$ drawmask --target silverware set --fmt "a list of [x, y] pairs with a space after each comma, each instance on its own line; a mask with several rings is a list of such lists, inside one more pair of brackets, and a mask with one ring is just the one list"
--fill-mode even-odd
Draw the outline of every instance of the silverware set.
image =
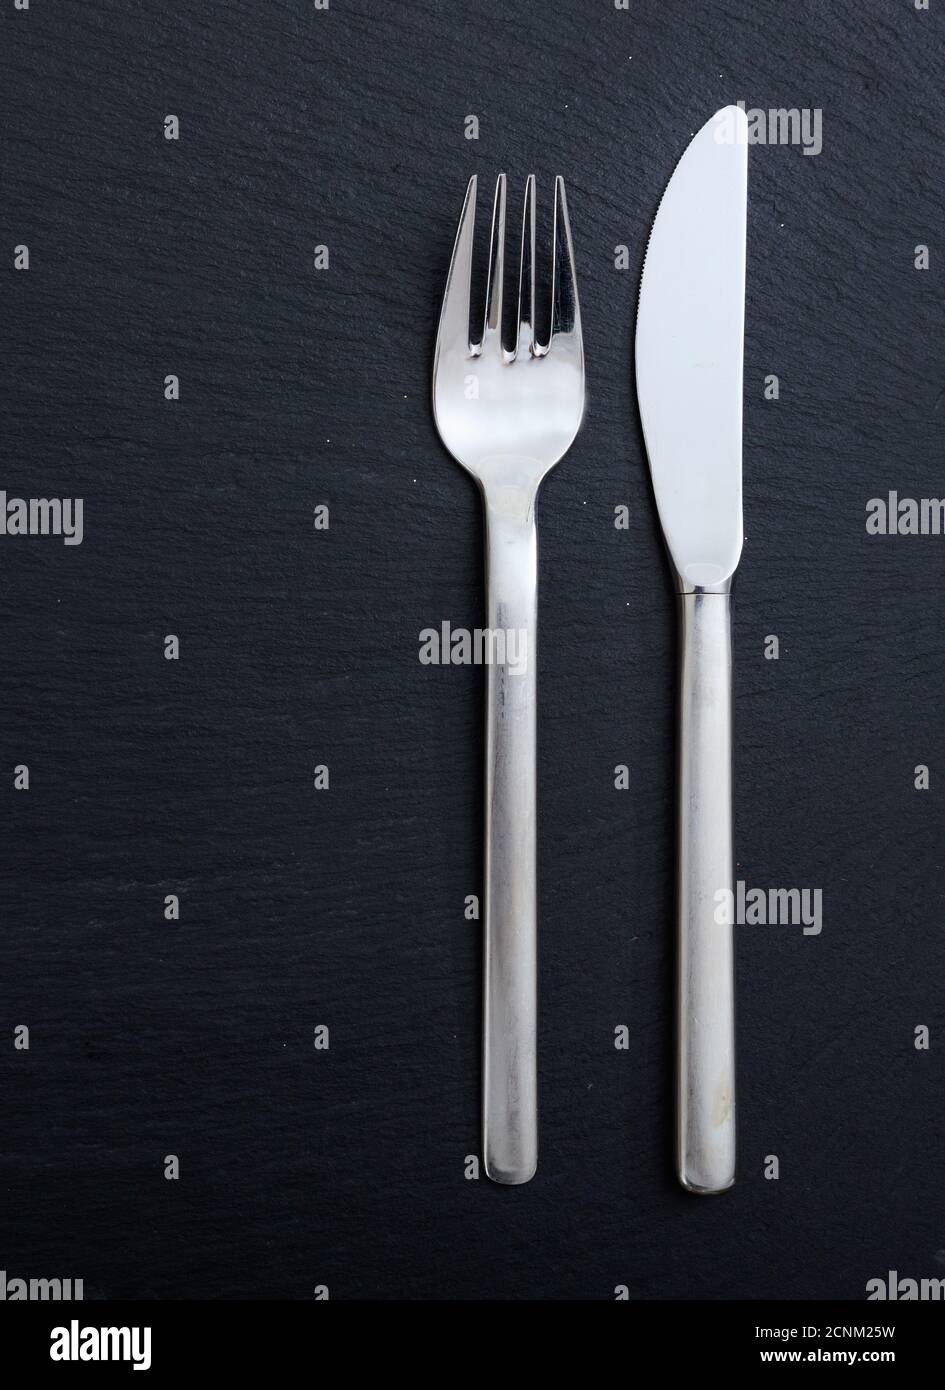
[[[732, 888], [731, 586], [742, 545], [741, 452], [747, 177], [747, 121], [739, 107], [718, 112], [693, 138], [669, 181], [654, 222], [643, 268], [635, 340], [636, 389], [656, 503], [676, 583], [679, 613], [677, 876], [676, 1166], [680, 1183], [692, 1193], [719, 1193], [733, 1185], [735, 1172], [734, 996], [732, 927], [715, 921], [720, 894]], [[537, 1167], [536, 811], [537, 493], [543, 478], [567, 452], [579, 431], [585, 406], [585, 355], [564, 180], [555, 179], [550, 326], [545, 342], [536, 332], [536, 183], [527, 179], [516, 281], [506, 279], [506, 176], [499, 175], [493, 204], [484, 322], [469, 332], [477, 181], [469, 180], [442, 302], [433, 372], [433, 408], [444, 446], [480, 484], [485, 516], [488, 632], [516, 634], [521, 663], [488, 662], [486, 713], [483, 1031], [483, 1153], [487, 1176], [505, 1185], [527, 1182]], [[514, 342], [502, 333], [506, 293], [515, 295]]]

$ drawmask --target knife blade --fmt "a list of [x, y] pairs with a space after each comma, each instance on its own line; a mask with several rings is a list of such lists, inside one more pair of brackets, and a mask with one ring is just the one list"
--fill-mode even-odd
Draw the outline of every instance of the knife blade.
[[742, 395], [747, 212], [747, 119], [742, 109], [734, 105], [717, 112], [693, 138], [672, 175], [656, 214], [644, 262], [637, 318], [635, 364], [638, 402], [658, 513], [676, 580], [679, 610], [677, 882], [676, 1162], [679, 1181], [691, 1193], [716, 1193], [731, 1187], [735, 1174], [735, 1076], [733, 948], [732, 924], [722, 906], [732, 889], [731, 654], [730, 594], [742, 547]]

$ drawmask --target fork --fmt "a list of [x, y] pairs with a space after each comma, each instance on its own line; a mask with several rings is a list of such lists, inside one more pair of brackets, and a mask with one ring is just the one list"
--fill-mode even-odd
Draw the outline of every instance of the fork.
[[536, 695], [537, 571], [536, 499], [541, 481], [571, 446], [580, 426], [585, 402], [584, 355], [571, 235], [563, 179], [555, 180], [551, 316], [549, 340], [537, 341], [535, 306], [536, 180], [529, 175], [525, 191], [514, 346], [507, 346], [503, 336], [505, 276], [506, 176], [499, 174], [494, 200], [484, 323], [479, 339], [470, 338], [470, 301], [477, 179], [470, 179], [454, 245], [440, 317], [433, 370], [433, 411], [443, 445], [479, 483], [485, 512], [488, 650], [503, 651], [497, 634], [513, 634], [524, 660], [487, 662], [485, 814], [485, 875], [483, 1013], [483, 1146], [486, 1175], [498, 1183], [519, 1184], [530, 1180], [537, 1166], [536, 959]]

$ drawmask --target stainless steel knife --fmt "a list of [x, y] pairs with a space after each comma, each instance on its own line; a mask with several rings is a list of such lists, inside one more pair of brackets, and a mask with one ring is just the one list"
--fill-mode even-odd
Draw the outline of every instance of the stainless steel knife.
[[735, 1178], [735, 1080], [733, 938], [730, 912], [733, 872], [731, 733], [731, 589], [742, 546], [742, 399], [747, 203], [747, 119], [741, 107], [720, 110], [693, 138], [670, 179], [655, 219], [644, 262], [637, 321], [635, 352], [637, 394], [657, 506], [678, 589], [680, 650], [679, 684], [677, 867], [677, 1174], [687, 1191], [704, 1194], [725, 1191]]

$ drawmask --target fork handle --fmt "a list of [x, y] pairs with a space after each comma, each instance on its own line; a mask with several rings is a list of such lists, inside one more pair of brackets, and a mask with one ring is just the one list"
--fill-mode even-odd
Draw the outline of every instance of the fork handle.
[[680, 659], [677, 894], [677, 1168], [680, 1183], [691, 1192], [709, 1195], [731, 1187], [735, 1176], [735, 1087], [733, 933], [724, 911], [720, 912], [720, 889], [731, 893], [733, 875], [731, 717], [732, 660], [730, 594], [698, 592], [680, 594]]
[[[483, 1060], [483, 1142], [486, 1174], [496, 1182], [516, 1185], [530, 1180], [537, 1166], [536, 961], [536, 721], [537, 545], [534, 495], [525, 495], [520, 488], [494, 487], [485, 491], [487, 618], [490, 635], [506, 633], [506, 660], [487, 666]], [[514, 634], [515, 650], [507, 646], [509, 633]], [[524, 651], [524, 669], [518, 669]]]

